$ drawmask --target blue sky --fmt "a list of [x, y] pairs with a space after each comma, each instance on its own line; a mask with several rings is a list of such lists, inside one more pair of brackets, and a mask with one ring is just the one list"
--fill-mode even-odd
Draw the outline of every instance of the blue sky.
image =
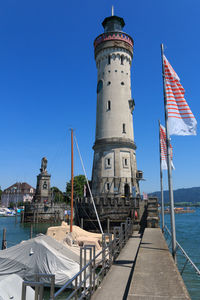
[[[151, 192], [159, 189], [158, 118], [164, 125], [163, 92], [162, 87], [160, 43], [164, 43], [166, 56], [179, 76], [186, 91], [185, 97], [194, 115], [199, 123], [200, 41], [199, 37], [200, 25], [200, 1], [172, 0], [167, 1], [155, 0], [128, 1], [105, 0], [97, 1], [87, 0], [83, 1], [21, 0], [9, 0], [0, 2], [0, 97], [1, 101], [0, 128], [1, 137], [0, 158], [0, 184], [3, 189], [17, 181], [25, 181], [34, 186], [36, 185], [36, 177], [39, 172], [41, 157], [46, 156], [48, 160], [48, 170], [52, 177], [51, 184], [64, 191], [66, 182], [70, 179], [70, 127], [74, 128], [89, 179], [92, 168], [93, 152], [92, 148], [95, 136], [97, 71], [94, 59], [93, 42], [96, 36], [103, 32], [101, 23], [105, 17], [110, 16], [112, 3], [115, 8], [115, 14], [124, 18], [126, 25], [124, 30], [134, 38], [134, 55], [132, 67], [132, 95], [137, 105], [133, 115], [135, 140], [137, 147], [136, 153], [138, 168], [143, 170], [146, 181], [141, 183], [141, 191]], [[172, 143], [174, 150], [174, 164], [176, 169], [173, 173], [173, 189], [185, 187], [199, 186], [199, 175], [200, 163], [199, 156], [200, 140], [198, 135], [185, 137], [173, 136]], [[83, 173], [77, 151], [75, 149], [75, 175]]]

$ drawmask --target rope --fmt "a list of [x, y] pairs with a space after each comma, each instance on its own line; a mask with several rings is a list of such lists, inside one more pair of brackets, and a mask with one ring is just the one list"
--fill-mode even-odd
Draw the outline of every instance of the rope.
[[98, 214], [96, 208], [93, 197], [89, 184], [88, 180], [84, 166], [82, 158], [80, 152], [77, 141], [76, 136], [75, 139], [76, 144], [80, 159], [82, 166], [85, 176], [87, 184], [89, 191], [92, 201], [95, 212], [97, 218], [101, 233], [103, 234], [102, 226], [101, 225]]

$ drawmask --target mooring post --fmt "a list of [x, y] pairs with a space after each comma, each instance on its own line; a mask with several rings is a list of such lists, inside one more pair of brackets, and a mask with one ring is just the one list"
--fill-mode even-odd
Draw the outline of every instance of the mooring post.
[[36, 221], [37, 224], [38, 222], [38, 208], [37, 208]]
[[17, 209], [15, 209], [15, 223], [17, 223]]
[[30, 230], [30, 239], [32, 239], [33, 233], [33, 225], [31, 223]]
[[23, 209], [21, 212], [21, 223], [24, 223], [24, 217], [25, 213]]
[[6, 228], [4, 228], [3, 231], [3, 235], [2, 246], [2, 250], [6, 249], [7, 247], [6, 234]]

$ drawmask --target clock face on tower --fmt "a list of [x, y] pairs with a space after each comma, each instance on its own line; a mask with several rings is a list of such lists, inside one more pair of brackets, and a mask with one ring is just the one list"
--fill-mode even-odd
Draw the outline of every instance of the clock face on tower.
[[97, 92], [98, 94], [101, 90], [103, 86], [103, 81], [101, 80], [99, 80], [97, 86]]

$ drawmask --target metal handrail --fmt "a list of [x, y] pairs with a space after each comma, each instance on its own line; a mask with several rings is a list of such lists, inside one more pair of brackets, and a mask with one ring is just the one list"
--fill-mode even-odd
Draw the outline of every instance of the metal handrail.
[[[132, 222], [129, 217], [124, 224], [123, 222], [120, 227], [114, 227], [114, 238], [112, 238], [112, 234], [102, 234], [102, 249], [99, 253], [95, 255], [95, 245], [86, 245], [80, 248], [80, 271], [76, 274], [61, 287], [58, 291], [54, 293], [55, 283], [55, 276], [51, 274], [36, 274], [35, 278], [39, 285], [39, 287], [42, 283], [44, 288], [44, 283], [40, 282], [40, 278], [45, 276], [51, 278], [51, 283], [50, 300], [54, 300], [67, 289], [72, 287], [74, 284], [74, 289], [66, 299], [67, 300], [72, 299], [73, 296], [76, 299], [81, 299], [88, 296], [93, 294], [96, 288], [100, 283], [103, 278], [128, 240], [131, 235], [133, 231], [133, 226]], [[86, 262], [86, 255], [88, 250], [89, 252], [90, 258], [88, 262]], [[26, 282], [24, 288], [28, 286], [28, 282]], [[100, 270], [97, 269], [101, 266]], [[101, 256], [100, 260], [98, 258]], [[30, 281], [30, 286], [32, 284]], [[41, 289], [41, 293], [43, 292]]]
[[[198, 275], [200, 275], [200, 270], [198, 268], [193, 262], [186, 252], [182, 247], [177, 241], [176, 239], [176, 252], [178, 251], [178, 247], [184, 256], [185, 256], [186, 260], [186, 261], [180, 273], [182, 274], [186, 266], [186, 265], [188, 261], [195, 270]], [[170, 236], [171, 236], [171, 233], [166, 225], [164, 227]]]
[[[102, 235], [102, 240], [106, 244], [102, 243], [102, 250], [96, 255], [72, 278], [61, 288], [54, 294], [54, 299], [67, 289], [68, 287], [72, 285], [73, 281], [80, 277], [88, 268], [94, 264], [92, 271], [94, 275], [94, 279], [91, 286], [90, 284], [82, 290], [81, 289], [92, 274], [89, 272], [82, 281], [81, 279], [78, 285], [77, 283], [75, 289], [66, 299], [68, 300], [72, 298], [72, 297], [76, 295], [76, 299], [80, 299], [88, 295], [88, 293], [92, 294], [99, 283], [98, 280], [106, 275], [106, 269], [110, 268], [112, 263], [116, 257], [116, 251], [119, 253], [122, 248], [130, 235], [132, 234], [132, 229], [133, 229], [131, 220], [127, 220], [126, 223], [127, 224], [125, 233], [123, 239], [122, 231], [121, 227], [117, 228], [119, 236], [114, 236], [114, 238], [107, 243], [105, 241], [109, 235], [107, 234]], [[95, 273], [97, 269], [101, 264], [102, 267], [98, 274]], [[99, 256], [103, 256], [100, 261], [96, 262], [96, 260]], [[79, 290], [81, 293], [78, 298], [78, 294]], [[113, 246], [117, 247], [113, 249]], [[89, 247], [88, 245], [84, 247]], [[107, 264], [108, 260], [110, 262]]]

